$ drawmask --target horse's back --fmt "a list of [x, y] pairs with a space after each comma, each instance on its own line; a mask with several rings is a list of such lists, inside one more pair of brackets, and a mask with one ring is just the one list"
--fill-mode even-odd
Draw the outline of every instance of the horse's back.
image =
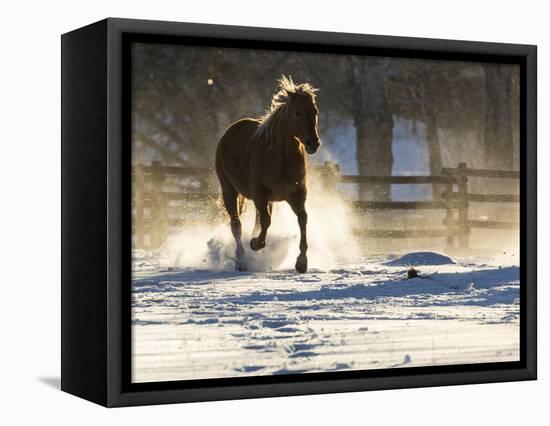
[[259, 125], [259, 121], [254, 119], [246, 118], [238, 121], [234, 123], [229, 127], [221, 138], [216, 153], [216, 171], [223, 189], [225, 185], [230, 185], [239, 193], [250, 199], [249, 177], [250, 161], [254, 139], [254, 134]]

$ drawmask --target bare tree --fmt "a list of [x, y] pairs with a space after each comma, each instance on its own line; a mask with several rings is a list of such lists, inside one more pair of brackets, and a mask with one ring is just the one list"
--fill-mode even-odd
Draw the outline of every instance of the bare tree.
[[484, 64], [486, 94], [487, 94], [484, 147], [485, 161], [488, 167], [499, 169], [512, 169], [514, 166], [514, 155], [513, 126], [514, 121], [513, 106], [514, 99], [512, 91], [513, 85], [512, 75], [513, 67], [493, 64]]
[[[353, 73], [357, 89], [355, 99], [354, 124], [357, 135], [357, 160], [359, 173], [363, 175], [370, 175], [391, 176], [393, 161], [392, 146], [393, 117], [386, 97], [387, 70], [390, 63], [390, 59], [373, 57], [374, 58], [354, 58], [353, 65]], [[391, 199], [390, 185], [385, 184], [362, 188], [361, 197], [378, 200], [387, 200]]]

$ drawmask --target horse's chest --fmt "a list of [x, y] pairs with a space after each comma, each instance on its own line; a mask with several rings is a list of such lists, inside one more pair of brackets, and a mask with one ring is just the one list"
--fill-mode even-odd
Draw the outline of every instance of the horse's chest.
[[279, 201], [287, 199], [289, 195], [305, 188], [305, 168], [301, 170], [291, 169], [283, 167], [277, 170], [273, 170], [272, 173], [267, 173], [264, 175], [265, 179], [264, 185], [269, 190], [272, 201]]
[[305, 190], [306, 170], [306, 160], [299, 146], [295, 149], [290, 149], [286, 152], [275, 155], [259, 155], [266, 153], [262, 151], [256, 151], [257, 155], [252, 157], [251, 172], [251, 188], [253, 193], [264, 192], [270, 201], [280, 201], [287, 200], [290, 195], [300, 190]]

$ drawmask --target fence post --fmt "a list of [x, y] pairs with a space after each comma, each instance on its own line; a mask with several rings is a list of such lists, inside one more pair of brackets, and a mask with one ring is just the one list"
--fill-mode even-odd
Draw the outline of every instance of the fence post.
[[459, 163], [458, 168], [458, 217], [459, 247], [461, 250], [465, 250], [469, 248], [469, 237], [470, 231], [468, 223], [468, 209], [469, 205], [467, 196], [468, 192], [468, 188], [467, 163]]
[[134, 193], [133, 196], [133, 207], [135, 212], [133, 225], [134, 229], [133, 233], [135, 248], [139, 249], [144, 248], [144, 189], [145, 181], [143, 168], [143, 164], [137, 164], [134, 168], [135, 172], [134, 181], [132, 187]]
[[447, 249], [453, 249], [455, 240], [454, 215], [454, 196], [453, 187], [454, 183], [452, 177], [452, 175], [448, 174], [449, 181], [447, 182], [446, 187], [445, 199], [446, 203], [446, 212], [445, 223], [447, 230], [447, 234], [446, 243]]
[[150, 233], [151, 237], [151, 248], [157, 248], [161, 246], [166, 236], [167, 227], [166, 202], [162, 187], [165, 180], [165, 174], [161, 171], [162, 164], [156, 160], [151, 163], [151, 196], [152, 200], [151, 213], [151, 229]]
[[323, 184], [323, 188], [326, 193], [331, 194], [336, 193], [336, 184], [340, 179], [340, 170], [339, 165], [333, 162], [329, 161], [325, 161], [321, 168], [321, 177]]
[[[212, 194], [215, 187], [217, 193], [217, 184], [216, 173], [209, 167], [206, 173], [198, 175], [199, 189], [200, 194]], [[216, 220], [216, 218], [219, 213], [216, 202], [213, 203], [203, 204], [204, 211], [204, 215], [203, 219], [210, 223]]]

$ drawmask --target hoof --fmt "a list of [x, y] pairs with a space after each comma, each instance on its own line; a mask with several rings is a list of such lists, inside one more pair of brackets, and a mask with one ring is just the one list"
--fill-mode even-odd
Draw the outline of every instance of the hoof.
[[248, 270], [245, 262], [241, 260], [237, 260], [235, 263], [235, 267], [236, 271], [240, 271], [240, 272]]
[[252, 250], [257, 251], [265, 247], [265, 240], [264, 242], [260, 242], [257, 237], [250, 240], [250, 246]]
[[295, 268], [298, 273], [306, 273], [308, 265], [307, 264], [307, 258], [302, 259], [298, 258], [296, 262]]

